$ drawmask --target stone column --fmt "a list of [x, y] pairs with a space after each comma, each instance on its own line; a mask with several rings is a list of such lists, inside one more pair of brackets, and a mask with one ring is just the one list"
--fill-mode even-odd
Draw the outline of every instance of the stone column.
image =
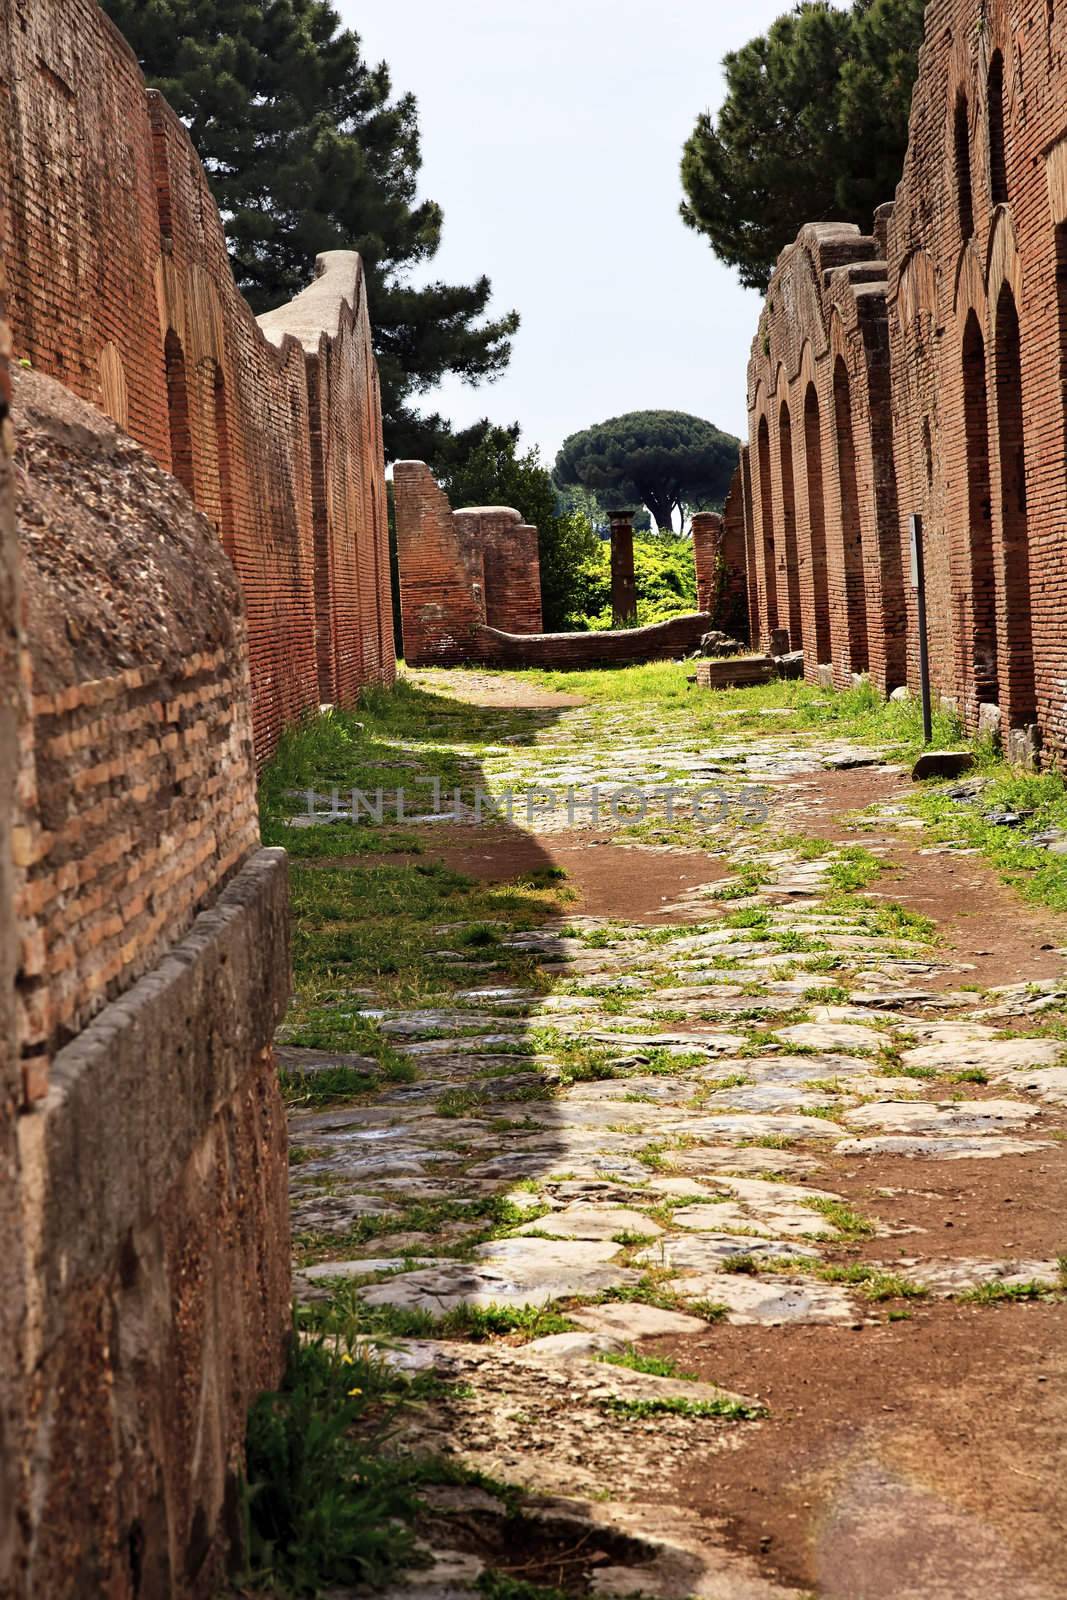
[[635, 625], [637, 612], [632, 523], [634, 512], [628, 510], [611, 512], [611, 592], [614, 629], [625, 629]]
[[705, 512], [694, 514], [692, 518], [692, 536], [697, 588], [697, 609], [715, 615], [721, 588], [720, 559], [723, 523], [721, 516], [716, 513]]

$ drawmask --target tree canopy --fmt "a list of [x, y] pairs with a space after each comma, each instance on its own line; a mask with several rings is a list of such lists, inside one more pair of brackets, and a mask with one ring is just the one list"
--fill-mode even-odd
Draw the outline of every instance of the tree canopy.
[[416, 102], [409, 93], [394, 98], [388, 66], [365, 61], [357, 34], [345, 28], [328, 0], [101, 0], [136, 52], [149, 82], [160, 90], [187, 124], [221, 208], [237, 284], [258, 313], [284, 302], [308, 283], [316, 254], [334, 248], [356, 249], [363, 258], [381, 383], [387, 456], [431, 455], [450, 432], [440, 417], [420, 419], [409, 402], [449, 372], [476, 383], [505, 369], [519, 318], [514, 312], [486, 321], [491, 288], [487, 277], [467, 286], [436, 282], [415, 289], [408, 280], [412, 269], [432, 259], [440, 244], [443, 217], [439, 205], [416, 195], [421, 160]]
[[738, 461], [739, 441], [707, 421], [682, 411], [657, 410], [635, 412], [611, 419], [568, 437], [557, 455], [553, 476], [560, 487], [578, 486], [592, 493], [607, 509], [648, 507], [661, 532], [672, 530], [674, 512], [679, 513], [683, 529], [687, 511], [714, 508], [722, 506]]
[[807, 221], [847, 221], [869, 230], [874, 209], [894, 196], [906, 153], [909, 112], [923, 30], [925, 0], [856, 0], [850, 10], [840, 10], [823, 0], [807, 0], [773, 22], [768, 31], [724, 58], [727, 91], [717, 119], [703, 112], [684, 148], [681, 166], [684, 221], [707, 236], [717, 256], [738, 268], [743, 285], [765, 290], [778, 255]]

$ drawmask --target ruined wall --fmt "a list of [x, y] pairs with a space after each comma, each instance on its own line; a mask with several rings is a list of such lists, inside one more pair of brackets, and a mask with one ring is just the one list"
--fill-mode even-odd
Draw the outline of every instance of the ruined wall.
[[[893, 410], [903, 535], [912, 512], [923, 517], [929, 590], [930, 648], [935, 685], [957, 703], [970, 729], [978, 726], [981, 706], [999, 707], [1002, 733], [1038, 727], [1050, 752], [1061, 757], [1067, 744], [1067, 642], [1062, 625], [1067, 576], [1061, 553], [1067, 502], [1064, 382], [1067, 372], [1067, 15], [1044, 0], [934, 0], [929, 8], [904, 173], [889, 226], [889, 321], [893, 360]], [[909, 617], [909, 678], [917, 682], [917, 635], [913, 610]]]
[[537, 529], [523, 524], [519, 513], [509, 508], [471, 508], [452, 513], [448, 500], [424, 462], [400, 462], [393, 468], [404, 654], [409, 665], [448, 665], [479, 658], [478, 630], [485, 624], [505, 632], [537, 633], [541, 626], [540, 576]]
[[856, 673], [866, 673], [886, 693], [903, 681], [905, 612], [889, 406], [890, 387], [885, 265], [879, 239], [846, 224], [812, 224], [782, 253], [773, 276], [749, 364], [748, 389], [750, 435], [748, 456], [757, 632], [763, 642], [775, 628], [787, 629], [791, 648], [804, 650], [806, 676], [813, 682], [828, 668], [836, 685], [846, 687]]
[[462, 508], [453, 515], [461, 547], [468, 552], [466, 561], [475, 571], [480, 556], [487, 623], [494, 628], [513, 633], [538, 633], [542, 626], [538, 529], [522, 522], [521, 514], [509, 507]]
[[147, 93], [134, 56], [92, 0], [15, 0], [0, 14], [0, 81], [7, 85], [0, 145], [0, 185], [10, 202], [0, 224], [0, 253], [8, 266], [15, 353], [106, 411], [181, 481], [211, 522], [238, 572], [247, 601], [257, 754], [264, 760], [285, 725], [327, 699], [351, 705], [362, 682], [391, 682], [393, 672], [380, 405], [359, 259], [335, 255], [319, 263], [320, 281], [293, 306], [267, 318], [269, 340], [234, 287], [218, 212], [185, 129], [158, 95]]
[[622, 667], [656, 660], [681, 659], [697, 652], [702, 636], [717, 623], [710, 613], [696, 612], [665, 621], [634, 628], [548, 634], [516, 635], [483, 626], [476, 631], [474, 659], [487, 665], [503, 668], [534, 668], [565, 670], [604, 667]]
[[722, 515], [711, 513], [696, 513], [692, 520], [692, 536], [697, 585], [697, 609], [714, 617], [713, 627], [745, 642], [750, 629], [747, 568], [746, 525], [742, 476], [740, 466], [731, 485]]
[[[208, 1596], [216, 1592], [232, 1538], [247, 1405], [280, 1376], [289, 1321], [285, 1132], [270, 1039], [288, 998], [285, 857], [259, 849], [246, 630], [240, 590], [214, 529], [140, 446], [97, 411], [45, 376], [15, 373], [16, 491], [25, 627], [23, 718], [18, 733], [11, 871], [0, 868], [0, 990], [4, 1007], [14, 998], [18, 1070], [3, 1062], [0, 1213], [17, 1217], [4, 1254], [21, 1314], [17, 1339], [0, 1347], [0, 1417], [14, 1414], [23, 1435], [2, 1469], [12, 1474], [19, 1533], [8, 1553], [0, 1520], [0, 1590], [6, 1595]], [[0, 586], [5, 692], [11, 680], [10, 581]], [[0, 738], [11, 751], [10, 706], [0, 713]], [[10, 958], [12, 890], [17, 943], [14, 975]]]

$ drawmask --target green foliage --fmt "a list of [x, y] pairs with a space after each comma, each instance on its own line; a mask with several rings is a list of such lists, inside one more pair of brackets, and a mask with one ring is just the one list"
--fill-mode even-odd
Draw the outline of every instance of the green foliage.
[[580, 487], [596, 495], [606, 507], [633, 509], [643, 504], [651, 511], [662, 534], [672, 531], [674, 512], [680, 512], [683, 525], [687, 511], [721, 507], [738, 463], [739, 441], [701, 418], [671, 409], [634, 412], [608, 420], [568, 437], [557, 456], [553, 475], [559, 487]]
[[[915, 804], [919, 813], [933, 828], [935, 838], [979, 849], [1024, 898], [1059, 911], [1067, 909], [1067, 859], [1034, 842], [1034, 834], [1067, 829], [1067, 786], [1061, 773], [1052, 771], [1038, 775], [1022, 773], [994, 760], [986, 765], [987, 782], [976, 803], [966, 804], [951, 800], [943, 786], [931, 785]], [[988, 818], [1002, 812], [1018, 812], [1024, 819], [1020, 827], [1006, 827]]]
[[[637, 621], [640, 626], [695, 611], [697, 603], [695, 568], [691, 541], [686, 538], [634, 538], [634, 561], [637, 596]], [[580, 560], [572, 574], [569, 590], [571, 607], [566, 620], [567, 626], [600, 630], [612, 627], [610, 556], [608, 543], [598, 540], [594, 549]]]
[[365, 61], [359, 39], [326, 0], [104, 0], [104, 7], [129, 40], [151, 85], [162, 92], [190, 130], [222, 213], [237, 283], [258, 313], [285, 302], [308, 283], [317, 253], [333, 249], [359, 250], [366, 273], [381, 381], [387, 455], [422, 455], [447, 428], [440, 418], [418, 419], [408, 400], [451, 372], [471, 382], [494, 377], [506, 367], [518, 318], [514, 312], [482, 321], [492, 291], [487, 277], [465, 286], [434, 281], [415, 289], [409, 275], [433, 259], [440, 245], [443, 217], [436, 202], [416, 198], [421, 156], [415, 97], [407, 94], [394, 98], [388, 66]]
[[665, 1415], [675, 1415], [691, 1418], [718, 1418], [735, 1421], [760, 1419], [768, 1414], [765, 1406], [733, 1399], [725, 1395], [706, 1400], [690, 1399], [683, 1397], [669, 1397], [642, 1399], [609, 1398], [602, 1403], [605, 1409], [621, 1418], [639, 1420]]
[[608, 1352], [598, 1355], [597, 1360], [606, 1364], [623, 1367], [643, 1374], [681, 1381], [697, 1381], [696, 1375], [681, 1368], [672, 1358], [642, 1355], [631, 1347], [621, 1352]]
[[251, 1581], [270, 1584], [283, 1594], [314, 1595], [327, 1583], [383, 1583], [414, 1559], [415, 1549], [410, 1525], [415, 1513], [416, 1464], [391, 1458], [374, 1447], [374, 1439], [357, 1441], [354, 1433], [372, 1409], [401, 1383], [380, 1361], [355, 1348], [340, 1351], [317, 1340], [293, 1344], [282, 1390], [259, 1399], [248, 1417], [245, 1510]]
[[716, 118], [703, 112], [685, 146], [681, 166], [684, 221], [707, 236], [718, 257], [739, 269], [742, 284], [765, 290], [776, 260], [804, 223], [814, 220], [852, 221], [868, 232], [875, 206], [892, 199], [902, 172], [911, 96], [923, 34], [925, 0], [856, 0], [850, 11], [821, 0], [804, 0], [724, 61], [727, 92]]

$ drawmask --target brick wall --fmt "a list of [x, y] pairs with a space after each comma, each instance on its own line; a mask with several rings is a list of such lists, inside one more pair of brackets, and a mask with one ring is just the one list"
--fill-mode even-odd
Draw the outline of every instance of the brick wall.
[[805, 648], [807, 674], [829, 661], [838, 685], [862, 668], [883, 690], [918, 681], [917, 618], [908, 576], [910, 518], [922, 518], [927, 573], [930, 659], [934, 686], [975, 730], [983, 707], [994, 708], [1011, 749], [1043, 742], [1049, 759], [1061, 759], [1067, 747], [1067, 643], [1060, 620], [1067, 589], [1061, 544], [1067, 499], [1067, 16], [1046, 0], [931, 0], [912, 109], [908, 152], [894, 204], [880, 207], [869, 239], [841, 226], [808, 226], [779, 260], [749, 366], [750, 480], [749, 579], [761, 631], [781, 622]]
[[743, 641], [749, 637], [746, 530], [743, 481], [740, 466], [732, 482], [722, 517], [714, 513], [696, 513], [692, 520], [692, 533], [697, 585], [697, 608], [714, 618], [713, 627]]
[[[102, 413], [44, 375], [16, 370], [12, 387], [16, 431], [15, 479], [0, 456], [0, 1016], [0, 1211], [6, 1245], [0, 1309], [0, 1592], [15, 1600], [105, 1594], [123, 1600], [216, 1594], [234, 1532], [247, 1405], [282, 1373], [289, 1316], [285, 1127], [270, 1039], [289, 992], [285, 865], [281, 852], [259, 851], [246, 626], [240, 588], [215, 532], [174, 479]], [[19, 637], [10, 549], [11, 499], [18, 517], [24, 638]]]
[[470, 658], [490, 666], [563, 670], [632, 665], [655, 660], [684, 658], [697, 650], [703, 635], [717, 623], [710, 613], [695, 613], [632, 629], [527, 635], [508, 634], [485, 626], [476, 629]]
[[293, 305], [263, 320], [269, 339], [234, 288], [218, 211], [184, 127], [157, 94], [146, 92], [136, 60], [92, 0], [14, 0], [0, 15], [0, 80], [13, 87], [1, 103], [0, 185], [10, 203], [0, 218], [0, 251], [10, 278], [9, 312], [17, 354], [109, 413], [183, 483], [215, 528], [240, 577], [247, 602], [257, 755], [263, 761], [285, 725], [328, 699], [351, 705], [364, 682], [391, 682], [393, 671], [380, 407], [362, 274], [355, 256], [322, 260], [319, 281]]
[[[1067, 586], [1062, 550], [1067, 488], [1063, 383], [1067, 370], [1067, 20], [1062, 9], [1034, 0], [1009, 5], [1003, 0], [935, 0], [928, 8], [925, 46], [913, 106], [908, 156], [889, 227], [889, 323], [893, 361], [893, 408], [903, 539], [910, 513], [923, 516], [930, 601], [930, 652], [935, 685], [955, 701], [972, 729], [982, 704], [999, 704], [1003, 730], [1038, 725], [1050, 754], [1059, 758], [1067, 745], [1067, 645], [1061, 621]], [[909, 677], [917, 680], [917, 639], [913, 609], [909, 616]]]
[[409, 665], [449, 665], [477, 658], [477, 631], [483, 623], [505, 632], [538, 633], [542, 624], [538, 530], [524, 523], [516, 510], [499, 507], [466, 508], [455, 513], [424, 462], [400, 462], [393, 468], [404, 654]]
[[879, 240], [845, 224], [812, 224], [779, 258], [751, 354], [748, 384], [756, 633], [765, 643], [776, 626], [788, 630], [791, 649], [804, 649], [806, 676], [816, 682], [820, 667], [830, 666], [839, 687], [863, 671], [886, 693], [903, 681], [905, 614], [889, 401], [890, 392], [885, 263], [879, 259]]
[[480, 553], [487, 623], [492, 627], [512, 633], [539, 633], [542, 626], [538, 529], [522, 522], [520, 513], [508, 507], [462, 508], [453, 514], [460, 545], [469, 552], [468, 561], [476, 566]]

